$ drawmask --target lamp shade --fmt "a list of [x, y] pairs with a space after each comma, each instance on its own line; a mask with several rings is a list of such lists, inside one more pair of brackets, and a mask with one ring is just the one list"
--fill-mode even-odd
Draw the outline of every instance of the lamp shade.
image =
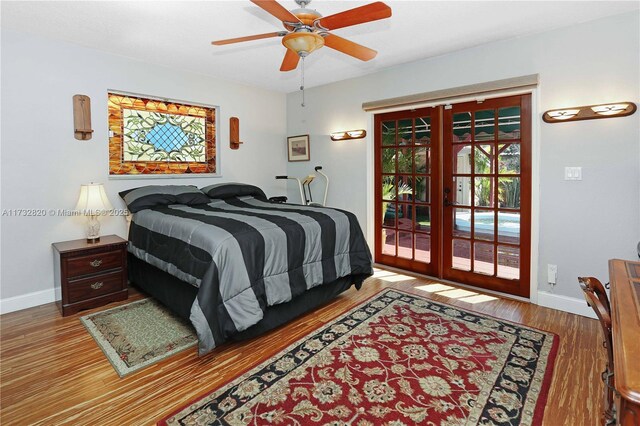
[[295, 33], [290, 33], [285, 36], [282, 41], [284, 46], [300, 55], [304, 56], [323, 46], [324, 44], [324, 38], [316, 33], [308, 32], [299, 32]]
[[591, 108], [593, 112], [602, 115], [615, 115], [624, 112], [631, 106], [627, 103], [621, 103], [619, 104], [612, 104], [592, 106]]
[[81, 185], [80, 193], [76, 208], [77, 211], [81, 211], [85, 215], [99, 215], [107, 212], [113, 209], [113, 208], [105, 192], [103, 184], [95, 183], [85, 184]]

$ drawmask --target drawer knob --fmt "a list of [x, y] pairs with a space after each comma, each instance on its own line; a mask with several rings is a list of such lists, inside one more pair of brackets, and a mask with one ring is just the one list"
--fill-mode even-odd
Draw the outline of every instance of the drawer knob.
[[90, 285], [92, 289], [96, 290], [101, 288], [103, 286], [103, 282], [99, 281]]
[[91, 260], [90, 265], [94, 267], [98, 267], [102, 264], [102, 260], [100, 259], [96, 259], [92, 261]]

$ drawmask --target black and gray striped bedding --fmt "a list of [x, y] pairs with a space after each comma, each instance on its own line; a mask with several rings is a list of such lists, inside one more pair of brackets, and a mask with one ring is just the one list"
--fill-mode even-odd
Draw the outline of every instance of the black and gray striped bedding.
[[266, 307], [289, 301], [308, 289], [334, 281], [341, 277], [351, 276], [358, 287], [372, 272], [371, 255], [358, 222], [352, 213], [335, 209], [271, 203], [259, 198], [247, 196], [216, 200], [208, 204], [192, 206], [182, 205], [157, 206], [134, 213], [129, 236], [129, 251], [135, 256], [197, 287], [198, 295], [191, 308], [190, 319], [199, 335], [199, 354], [208, 352], [234, 334], [246, 329], [261, 320]]

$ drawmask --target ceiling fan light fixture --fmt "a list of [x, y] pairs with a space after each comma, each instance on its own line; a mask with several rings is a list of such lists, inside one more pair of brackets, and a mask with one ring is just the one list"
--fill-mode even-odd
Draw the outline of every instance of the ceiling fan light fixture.
[[318, 49], [324, 45], [324, 38], [316, 33], [310, 32], [296, 32], [294, 33], [289, 33], [283, 37], [282, 42], [285, 47], [295, 52], [299, 55], [303, 57]]

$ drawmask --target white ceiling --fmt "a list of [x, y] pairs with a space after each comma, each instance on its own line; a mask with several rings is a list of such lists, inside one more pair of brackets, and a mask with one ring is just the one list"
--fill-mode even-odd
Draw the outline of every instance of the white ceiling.
[[[247, 0], [224, 1], [1, 1], [2, 27], [66, 41], [160, 65], [187, 70], [263, 88], [291, 93], [299, 88], [300, 70], [285, 73], [278, 71], [285, 51], [279, 37], [224, 46], [212, 46], [209, 41], [283, 30], [278, 20]], [[393, 16], [389, 19], [336, 30], [336, 34], [378, 51], [378, 57], [368, 62], [362, 62], [326, 47], [314, 52], [306, 59], [305, 78], [306, 86], [311, 87], [366, 74], [395, 65], [444, 54], [497, 40], [523, 36], [640, 9], [640, 2], [636, 1], [406, 1], [384, 0], [392, 9]], [[371, 2], [367, 1], [314, 0], [309, 7], [326, 16]], [[298, 7], [293, 0], [281, 0], [281, 4], [290, 10]]]

